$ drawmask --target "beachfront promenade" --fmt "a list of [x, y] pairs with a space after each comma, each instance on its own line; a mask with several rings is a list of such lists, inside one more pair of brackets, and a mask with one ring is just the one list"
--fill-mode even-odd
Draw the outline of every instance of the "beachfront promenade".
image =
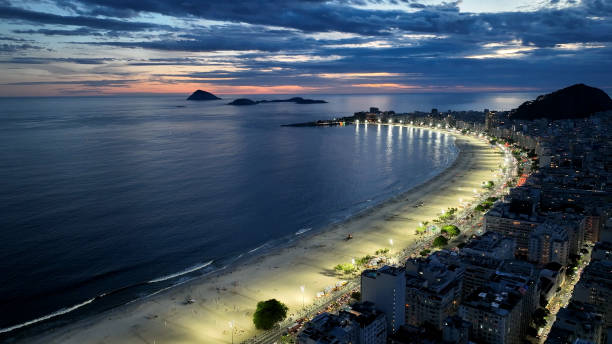
[[[252, 314], [258, 301], [275, 298], [289, 305], [289, 314], [297, 314], [305, 306], [311, 305], [316, 298], [316, 293], [336, 284], [342, 277], [336, 274], [333, 267], [340, 263], [350, 263], [352, 259], [364, 256], [386, 247], [394, 251], [415, 245], [422, 238], [414, 233], [420, 222], [431, 221], [440, 215], [441, 209], [465, 207], [479, 197], [473, 190], [481, 190], [481, 182], [491, 180], [503, 162], [504, 156], [498, 149], [475, 137], [457, 135], [456, 143], [461, 153], [452, 166], [425, 184], [356, 216], [323, 232], [309, 236], [286, 247], [231, 268], [216, 276], [196, 280], [151, 297], [27, 340], [37, 343], [229, 343], [232, 339], [231, 321], [234, 325], [234, 342], [240, 342], [257, 334], [252, 325]], [[195, 299], [193, 304], [183, 304], [188, 294]], [[424, 201], [424, 206], [414, 208], [419, 201]], [[348, 234], [354, 235], [352, 240], [344, 240]], [[402, 128], [402, 130], [418, 130], [413, 128]], [[390, 238], [394, 244], [390, 248]]]

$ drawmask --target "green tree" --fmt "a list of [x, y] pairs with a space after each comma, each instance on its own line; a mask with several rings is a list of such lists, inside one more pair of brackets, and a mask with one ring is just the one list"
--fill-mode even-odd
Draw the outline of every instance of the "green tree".
[[275, 324], [285, 319], [287, 314], [288, 307], [281, 302], [275, 299], [270, 299], [270, 300], [258, 302], [256, 310], [253, 315], [253, 323], [257, 329], [268, 330], [272, 328]]
[[380, 249], [376, 251], [375, 252], [376, 255], [381, 255], [385, 254], [389, 252], [389, 248], [382, 248], [384, 249]]
[[443, 236], [439, 236], [435, 238], [432, 244], [434, 247], [439, 248], [446, 246], [448, 243], [448, 239]]
[[356, 263], [359, 265], [363, 265], [367, 264], [370, 260], [374, 258], [373, 256], [367, 255], [358, 259], [357, 259]]
[[281, 344], [294, 344], [295, 342], [295, 338], [292, 336], [288, 334], [286, 335], [281, 336], [280, 341]]
[[349, 263], [344, 263], [346, 264], [337, 264], [339, 265], [335, 266], [335, 270], [340, 273], [343, 273], [348, 274], [353, 272], [357, 269], [356, 268], [353, 264]]
[[450, 236], [450, 237], [454, 237], [460, 234], [460, 231], [458, 227], [454, 225], [447, 225], [443, 227], [442, 226], [441, 232], [443, 232]]

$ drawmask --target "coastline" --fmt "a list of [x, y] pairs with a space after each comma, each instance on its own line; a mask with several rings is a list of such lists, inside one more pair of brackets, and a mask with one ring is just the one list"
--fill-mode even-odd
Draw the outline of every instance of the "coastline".
[[[455, 144], [460, 153], [445, 170], [423, 183], [320, 231], [309, 233], [287, 244], [237, 262], [209, 275], [194, 279], [154, 295], [56, 329], [49, 330], [33, 337], [16, 341], [40, 343], [61, 343], [106, 342], [110, 343], [157, 342], [230, 342], [229, 321], [235, 321], [237, 330], [236, 341], [241, 341], [253, 334], [251, 315], [258, 301], [274, 297], [288, 304], [291, 313], [302, 308], [302, 295], [306, 304], [312, 301], [316, 293], [342, 278], [334, 275], [333, 266], [373, 252], [377, 249], [389, 246], [388, 239], [393, 238], [396, 247], [405, 248], [415, 241], [414, 229], [420, 221], [430, 220], [442, 209], [457, 205], [459, 197], [469, 201], [473, 196], [472, 189], [479, 187], [501, 160], [495, 150], [475, 138], [455, 135]], [[193, 297], [196, 303], [189, 305], [182, 304], [187, 296]], [[411, 206], [419, 200], [424, 200], [426, 204], [418, 209]], [[356, 238], [348, 242], [342, 239], [350, 232]], [[298, 288], [303, 284], [307, 287], [303, 295]], [[448, 195], [451, 188], [456, 189]]]

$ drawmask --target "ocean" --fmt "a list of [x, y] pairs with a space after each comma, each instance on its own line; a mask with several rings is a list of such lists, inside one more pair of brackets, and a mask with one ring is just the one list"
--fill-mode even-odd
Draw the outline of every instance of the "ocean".
[[[452, 136], [427, 130], [369, 125], [322, 128], [280, 127], [285, 124], [344, 116], [373, 107], [400, 112], [438, 110], [509, 109], [536, 95], [528, 93], [495, 93], [487, 94], [341, 95], [314, 95], [306, 97], [327, 100], [327, 104], [270, 103], [244, 107], [224, 105], [236, 96], [217, 101], [189, 102], [184, 95], [35, 98], [0, 98], [0, 339], [24, 336], [138, 299], [187, 280], [200, 277], [244, 259], [321, 230], [430, 179], [454, 162], [457, 153]], [[252, 99], [279, 99], [291, 96], [259, 96]]]

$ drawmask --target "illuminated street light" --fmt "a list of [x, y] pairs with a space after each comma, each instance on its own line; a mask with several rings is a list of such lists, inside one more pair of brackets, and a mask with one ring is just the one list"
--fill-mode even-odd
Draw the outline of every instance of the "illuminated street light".
[[359, 120], [355, 120], [355, 122], [358, 126], [359, 123]]
[[228, 323], [231, 330], [231, 340], [232, 344], [233, 344], [233, 340], [234, 328], [234, 320], [230, 321], [228, 322], [230, 323]]
[[393, 245], [393, 239], [389, 239], [389, 242], [392, 247]]
[[352, 258], [351, 262], [354, 266], [355, 264], [356, 263], [354, 258]]
[[305, 302], [304, 298], [305, 286], [301, 285], [303, 286], [300, 286], [300, 288], [302, 295], [303, 303], [303, 307], [304, 309]]
[[392, 120], [390, 118], [388, 121], [389, 124], [392, 124]]

